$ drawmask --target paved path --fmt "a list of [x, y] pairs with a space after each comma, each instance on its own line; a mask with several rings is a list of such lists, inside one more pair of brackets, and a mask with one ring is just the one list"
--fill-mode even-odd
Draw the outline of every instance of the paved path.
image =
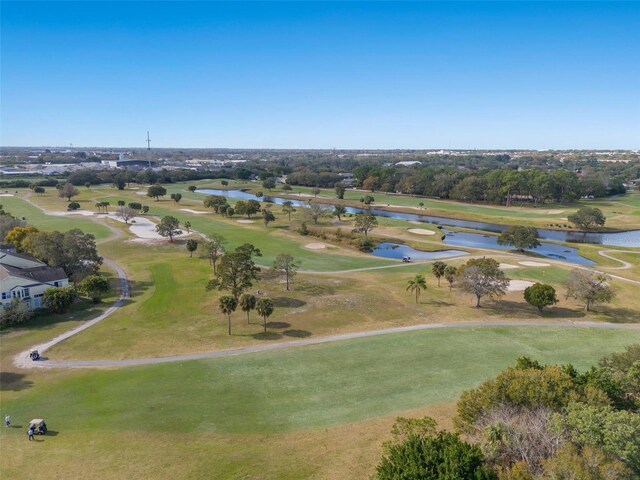
[[[30, 362], [29, 367], [71, 368], [88, 367], [115, 367], [149, 365], [204, 359], [224, 357], [296, 347], [310, 345], [314, 345], [398, 333], [432, 329], [455, 328], [486, 327], [506, 326], [511, 327], [524, 327], [528, 326], [539, 327], [586, 328], [640, 330], [640, 325], [587, 322], [514, 321], [490, 321], [488, 322], [467, 322], [448, 324], [437, 323], [433, 324], [425, 324], [349, 333], [310, 339], [297, 340], [218, 351], [161, 357], [119, 360], [51, 361]], [[44, 345], [64, 340], [63, 335]]]
[[629, 251], [613, 250], [598, 250], [598, 254], [609, 259], [613, 260], [622, 264], [622, 266], [618, 267], [600, 267], [609, 270], [617, 270], [628, 269], [632, 267], [631, 263], [614, 257], [607, 254], [611, 252], [628, 253], [640, 253], [640, 252]]

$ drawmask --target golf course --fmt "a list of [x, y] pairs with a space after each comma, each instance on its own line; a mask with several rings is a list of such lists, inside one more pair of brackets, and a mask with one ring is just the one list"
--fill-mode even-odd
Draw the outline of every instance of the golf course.
[[[525, 355], [547, 364], [571, 364], [584, 371], [602, 356], [640, 342], [640, 249], [590, 244], [555, 244], [574, 249], [593, 264], [578, 265], [528, 252], [447, 245], [435, 225], [379, 216], [368, 237], [373, 243], [394, 242], [427, 253], [442, 253], [441, 261], [458, 268], [471, 259], [494, 258], [510, 281], [504, 297], [482, 299], [482, 308], [474, 308], [475, 298], [432, 274], [433, 259], [402, 262], [401, 258], [384, 258], [356, 249], [355, 215], [327, 216], [310, 223], [303, 205], [286, 214], [280, 205], [261, 202], [277, 219], [266, 223], [260, 214], [224, 216], [203, 205], [206, 196], [188, 187], [242, 190], [257, 194], [260, 185], [231, 181], [229, 186], [209, 180], [166, 185], [166, 194], [157, 199], [146, 196], [148, 185], [130, 184], [121, 191], [108, 185], [82, 187], [72, 200], [81, 206], [74, 212], [67, 211], [68, 202], [51, 187], [38, 196], [29, 189], [10, 189], [0, 199], [3, 209], [42, 231], [79, 229], [95, 236], [98, 253], [107, 260], [100, 269], [112, 287], [99, 304], [81, 298], [66, 314], [41, 314], [26, 324], [0, 330], [1, 409], [12, 417], [12, 426], [1, 430], [1, 478], [27, 478], [34, 461], [47, 478], [85, 478], [356, 479], [372, 477], [395, 416], [432, 416], [442, 428], [452, 428], [455, 403], [463, 390], [473, 388]], [[222, 236], [226, 253], [248, 242], [261, 250], [255, 261], [262, 271], [249, 292], [272, 300], [274, 308], [268, 319], [238, 310], [227, 316], [218, 309], [222, 291], [206, 287], [214, 275], [210, 260], [203, 252], [202, 241], [211, 236]], [[581, 206], [583, 201], [562, 208], [496, 207], [374, 193], [377, 205], [406, 212], [417, 209], [436, 216], [548, 228]], [[565, 283], [575, 269], [605, 273], [616, 297], [586, 311], [582, 302], [565, 296]], [[610, 229], [640, 229], [640, 193], [588, 203], [603, 209]], [[537, 282], [553, 285], [560, 301], [541, 312], [523, 300], [523, 288]], [[284, 198], [304, 198], [308, 204], [339, 203], [328, 188], [314, 196], [309, 189], [297, 186], [293, 192], [276, 192]], [[298, 266], [289, 288], [272, 267], [282, 253], [292, 256]], [[167, 216], [178, 218], [182, 233], [171, 239], [155, 234], [154, 226]], [[118, 216], [118, 203], [143, 202], [150, 210], [126, 222]], [[25, 433], [30, 418], [45, 418], [50, 432], [28, 443]], [[408, 280], [424, 274], [427, 287], [417, 295], [407, 289]], [[358, 207], [362, 192], [346, 192], [345, 206]], [[40, 348], [44, 360], [33, 362], [26, 357], [31, 349]], [[188, 240], [199, 242], [195, 251], [187, 251]], [[98, 203], [110, 203], [108, 211], [97, 210]]]

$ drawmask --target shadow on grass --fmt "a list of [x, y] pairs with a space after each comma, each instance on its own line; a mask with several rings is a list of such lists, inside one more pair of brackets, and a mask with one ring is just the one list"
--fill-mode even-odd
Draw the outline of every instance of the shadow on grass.
[[283, 329], [287, 328], [291, 326], [289, 323], [285, 322], [267, 322], [266, 327], [267, 325], [267, 328], [279, 329]]
[[140, 295], [154, 285], [153, 282], [145, 281], [135, 281], [129, 280], [130, 298], [134, 298]]
[[275, 307], [288, 308], [298, 308], [307, 305], [305, 301], [294, 298], [288, 297], [277, 297], [272, 300]]
[[425, 302], [429, 304], [429, 305], [438, 306], [453, 306], [454, 304], [450, 302], [435, 300]]
[[592, 308], [593, 312], [602, 315], [605, 321], [613, 323], [640, 323], [640, 311], [621, 307], [596, 306]]
[[258, 340], [263, 340], [267, 341], [278, 340], [283, 338], [283, 335], [279, 333], [273, 332], [260, 332], [262, 333], [253, 334], [252, 337]]
[[19, 391], [24, 390], [33, 386], [33, 382], [25, 379], [26, 375], [12, 372], [0, 372], [0, 391]]
[[493, 302], [485, 301], [482, 305], [482, 309], [489, 314], [494, 315], [507, 316], [514, 319], [528, 319], [536, 316], [542, 319], [580, 319], [586, 317], [584, 312], [562, 307], [553, 307], [544, 310], [543, 315], [540, 315], [538, 309], [523, 302], [519, 302], [506, 300], [498, 300]]
[[306, 338], [312, 336], [312, 333], [308, 331], [302, 330], [297, 330], [293, 329], [295, 330], [287, 330], [281, 333], [285, 336], [296, 338]]

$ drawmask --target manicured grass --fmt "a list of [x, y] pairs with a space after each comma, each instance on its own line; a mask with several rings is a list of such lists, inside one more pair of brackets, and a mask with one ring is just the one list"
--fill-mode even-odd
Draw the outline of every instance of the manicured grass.
[[[92, 233], [98, 240], [107, 238], [112, 235], [109, 229], [98, 223], [88, 219], [80, 215], [62, 216], [57, 216], [47, 215], [37, 208], [27, 203], [18, 196], [13, 197], [0, 197], [0, 202], [6, 211], [19, 218], [25, 217], [28, 224], [35, 226], [42, 230], [50, 230], [67, 231], [76, 227], [86, 233]], [[39, 205], [46, 204], [48, 209], [54, 211], [65, 211], [67, 202], [53, 197], [52, 193], [38, 198], [34, 195], [30, 196], [32, 201], [36, 201]], [[21, 194], [25, 193], [25, 189], [21, 189]]]
[[[574, 363], [580, 370], [589, 367], [604, 353], [621, 350], [627, 344], [640, 341], [640, 332], [559, 328], [502, 327], [422, 331], [212, 360], [112, 370], [72, 372], [50, 381], [45, 372], [33, 373], [34, 385], [3, 399], [3, 409], [11, 413], [15, 424], [22, 424], [32, 417], [44, 417], [56, 435], [44, 437], [45, 443], [29, 445], [22, 430], [2, 429], [4, 475], [27, 472], [33, 458], [32, 449], [39, 448], [39, 467], [49, 470], [59, 464], [62, 472], [82, 466], [82, 457], [67, 451], [77, 448], [93, 457], [116, 459], [119, 455], [112, 442], [134, 445], [125, 462], [116, 460], [116, 473], [139, 472], [141, 463], [156, 472], [156, 455], [150, 450], [161, 442], [165, 458], [177, 458], [191, 436], [197, 437], [196, 448], [210, 451], [205, 457], [188, 452], [187, 458], [199, 462], [173, 474], [174, 478], [210, 478], [213, 471], [216, 478], [233, 478], [241, 471], [250, 478], [307, 478], [312, 473], [304, 467], [284, 471], [282, 464], [297, 464], [309, 454], [293, 443], [307, 444], [304, 439], [320, 429], [337, 437], [324, 439], [329, 444], [343, 440], [346, 431], [338, 429], [340, 424], [367, 421], [402, 411], [455, 401], [462, 390], [472, 387], [512, 363], [518, 355], [528, 355], [548, 363]], [[254, 441], [280, 444], [284, 435], [290, 438], [289, 449], [255, 448]], [[350, 469], [334, 472], [333, 478], [360, 478], [372, 468], [355, 472]], [[379, 448], [380, 436], [371, 439], [368, 448]], [[242, 452], [246, 447], [257, 456], [248, 461]], [[308, 446], [321, 455], [323, 445]], [[221, 448], [224, 438], [228, 447]], [[89, 476], [98, 477], [94, 470]]]

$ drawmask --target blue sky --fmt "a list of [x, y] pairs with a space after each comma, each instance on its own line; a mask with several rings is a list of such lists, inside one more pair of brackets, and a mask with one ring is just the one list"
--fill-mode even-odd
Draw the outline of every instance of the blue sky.
[[269, 3], [147, 2], [1, 2], [1, 145], [145, 146], [146, 131], [150, 129], [153, 147], [348, 148], [640, 148], [640, 3], [450, 2]]

